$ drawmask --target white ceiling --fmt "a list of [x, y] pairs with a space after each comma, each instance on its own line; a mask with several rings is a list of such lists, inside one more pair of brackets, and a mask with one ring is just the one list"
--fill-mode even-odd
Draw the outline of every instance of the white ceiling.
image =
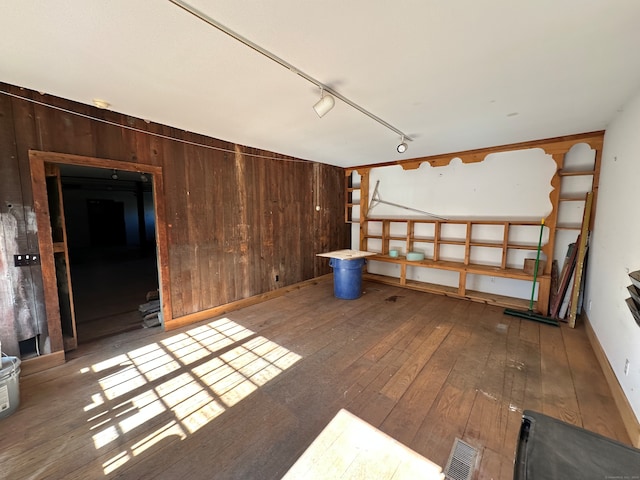
[[414, 138], [405, 154], [395, 152], [399, 136], [341, 102], [321, 120], [312, 110], [320, 91], [306, 80], [269, 60], [165, 0], [0, 0], [0, 81], [90, 104], [95, 97], [107, 100], [115, 111], [249, 146], [340, 166], [360, 165], [604, 129], [617, 110], [640, 88], [640, 0], [329, 0], [319, 1], [297, 0], [189, 0], [190, 5], [275, 54]]

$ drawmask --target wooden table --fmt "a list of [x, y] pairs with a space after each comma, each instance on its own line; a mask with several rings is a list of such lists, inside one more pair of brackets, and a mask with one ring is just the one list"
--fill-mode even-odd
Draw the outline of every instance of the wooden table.
[[316, 254], [318, 255], [316, 256], [332, 258], [336, 258], [342, 260], [349, 260], [371, 256], [376, 255], [376, 253], [369, 252], [365, 251], [354, 250], [348, 249], [339, 250], [330, 252]]
[[444, 480], [444, 475], [440, 466], [421, 456], [382, 432], [342, 408], [285, 475], [282, 480], [371, 480]]

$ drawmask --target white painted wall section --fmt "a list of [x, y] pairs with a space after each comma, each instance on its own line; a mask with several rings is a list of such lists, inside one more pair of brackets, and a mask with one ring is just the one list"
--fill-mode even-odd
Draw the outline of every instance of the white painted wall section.
[[[448, 166], [432, 167], [425, 162], [417, 170], [404, 170], [399, 166], [391, 166], [372, 169], [370, 175], [370, 194], [373, 194], [376, 182], [380, 181], [379, 192], [384, 200], [436, 214], [448, 218], [489, 218], [493, 217], [537, 220], [547, 215], [551, 209], [549, 198], [551, 178], [555, 170], [555, 164], [550, 156], [545, 154], [540, 148], [519, 151], [490, 154], [482, 162], [465, 164], [459, 159], [453, 159]], [[380, 203], [369, 212], [371, 216], [399, 216], [416, 214], [400, 208]]]
[[[599, 340], [637, 418], [640, 418], [640, 327], [636, 323], [625, 302], [629, 295], [627, 287], [630, 283], [628, 272], [640, 269], [640, 222], [638, 218], [640, 167], [640, 90], [624, 107], [613, 120], [605, 134], [597, 210], [588, 266], [585, 303], [590, 321]], [[630, 361], [628, 373], [624, 373], [626, 360]]]

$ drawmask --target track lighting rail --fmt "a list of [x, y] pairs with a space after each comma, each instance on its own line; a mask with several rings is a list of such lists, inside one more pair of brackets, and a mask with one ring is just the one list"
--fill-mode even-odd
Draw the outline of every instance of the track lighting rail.
[[400, 130], [349, 99], [330, 87], [304, 72], [288, 62], [227, 27], [214, 19], [195, 8], [187, 3], [180, 0], [168, 0], [173, 4], [241, 43], [306, 80], [322, 90], [338, 99], [388, 129], [392, 131], [402, 138], [402, 143], [413, 140], [409, 136]]

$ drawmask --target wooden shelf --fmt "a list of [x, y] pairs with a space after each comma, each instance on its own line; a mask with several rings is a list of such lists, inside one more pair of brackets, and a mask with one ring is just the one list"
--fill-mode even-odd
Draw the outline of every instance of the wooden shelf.
[[410, 241], [411, 240], [415, 242], [426, 243], [432, 243], [436, 240], [435, 239], [434, 237], [417, 237], [413, 236], [415, 237], [410, 237]]
[[460, 245], [465, 246], [467, 241], [463, 240], [443, 239], [442, 240], [441, 238], [438, 242], [441, 244], [452, 245]]
[[406, 283], [401, 283], [400, 279], [395, 277], [391, 277], [384, 275], [380, 275], [368, 273], [363, 273], [363, 279], [370, 280], [385, 284], [404, 287], [416, 290], [447, 295], [452, 296], [459, 297], [457, 288], [436, 284], [407, 280]]
[[490, 218], [484, 217], [465, 219], [459, 218], [443, 220], [431, 218], [427, 218], [400, 216], [387, 216], [383, 217], [367, 217], [364, 221], [371, 222], [384, 222], [401, 223], [424, 224], [457, 225], [489, 225], [504, 226], [505, 224], [523, 226], [540, 226], [540, 219], [525, 218], [521, 219], [504, 218], [500, 217]]
[[566, 202], [585, 202], [585, 196], [579, 196], [571, 195], [573, 196], [568, 195], [566, 196], [560, 196], [559, 201]]
[[[529, 300], [521, 299], [471, 290], [467, 290], [464, 294], [460, 294], [457, 288], [453, 287], [430, 283], [408, 280], [403, 284], [398, 278], [375, 274], [365, 273], [363, 279], [379, 283], [397, 286], [414, 290], [457, 298], [462, 298], [481, 303], [510, 308], [517, 308], [525, 310], [529, 308]], [[534, 302], [534, 309], [537, 309], [537, 302]]]
[[470, 244], [471, 247], [481, 247], [498, 248], [502, 248], [505, 246], [504, 245], [501, 241], [500, 243], [496, 242], [491, 242], [471, 241]]
[[351, 185], [351, 176], [347, 175], [345, 178], [345, 200], [344, 219], [346, 224], [360, 223], [360, 218], [354, 219], [353, 216], [353, 208], [361, 206], [362, 199], [356, 203], [353, 200], [353, 193], [361, 190], [361, 185]]
[[537, 249], [537, 245], [529, 244], [516, 244], [510, 243], [507, 245], [508, 249], [521, 250], [531, 250], [536, 251]]
[[[530, 300], [522, 299], [483, 292], [467, 290], [465, 296], [467, 298], [473, 301], [475, 301], [503, 307], [520, 309], [524, 310], [528, 309]], [[537, 309], [537, 302], [534, 302], [534, 309]]]
[[[466, 264], [461, 262], [442, 260], [433, 260], [427, 259], [420, 261], [411, 261], [406, 259], [406, 257], [391, 257], [387, 255], [377, 255], [368, 257], [368, 260], [399, 264], [444, 270], [463, 272], [474, 274], [509, 278], [532, 281], [534, 276], [526, 274], [522, 269], [513, 268], [479, 264]], [[538, 279], [550, 279], [550, 275], [537, 275]]]
[[[508, 243], [510, 229], [525, 226], [539, 227], [539, 221], [523, 220], [450, 220], [395, 218], [385, 218], [365, 219], [361, 237], [361, 250], [371, 251], [368, 244], [369, 239], [380, 241], [381, 245], [376, 244], [374, 249], [381, 253], [368, 258], [373, 262], [378, 261], [400, 265], [400, 272], [398, 278], [377, 276], [378, 280], [418, 290], [444, 294], [472, 300], [509, 306], [523, 306], [517, 301], [502, 296], [466, 291], [466, 283], [467, 275], [480, 275], [532, 282], [533, 275], [525, 274], [522, 268], [507, 267], [508, 251], [537, 251], [537, 244], [515, 243]], [[448, 287], [410, 280], [407, 276], [408, 267], [417, 268], [428, 268], [455, 272], [459, 274], [457, 287]], [[392, 257], [388, 255], [390, 249], [397, 245], [390, 242], [405, 242], [403, 251], [408, 252], [414, 250], [416, 244], [425, 243], [433, 245], [433, 249], [423, 261], [410, 261], [403, 257]], [[547, 273], [537, 277], [542, 299], [540, 305], [541, 310], [547, 312], [551, 278], [550, 269]], [[496, 249], [498, 257], [488, 260], [489, 265], [472, 262], [473, 249], [480, 247]], [[472, 231], [476, 225], [489, 225], [499, 227], [495, 234], [495, 238], [480, 240], [472, 240]], [[415, 236], [415, 225], [433, 224], [433, 236]], [[463, 248], [456, 255], [443, 260], [444, 247], [449, 245]], [[443, 228], [454, 224], [464, 232], [450, 232], [455, 237], [442, 238]], [[406, 235], [398, 235], [395, 225], [405, 224]], [[376, 228], [376, 234], [369, 234], [367, 230], [372, 222]], [[395, 233], [391, 234], [392, 224]]]
[[595, 175], [596, 172], [594, 170], [584, 171], [570, 171], [572, 170], [566, 171], [562, 171], [562, 170], [558, 172], [559, 177], [560, 176], [584, 176]]
[[556, 227], [557, 230], [581, 230], [581, 225], [576, 223], [577, 224], [558, 224]]

